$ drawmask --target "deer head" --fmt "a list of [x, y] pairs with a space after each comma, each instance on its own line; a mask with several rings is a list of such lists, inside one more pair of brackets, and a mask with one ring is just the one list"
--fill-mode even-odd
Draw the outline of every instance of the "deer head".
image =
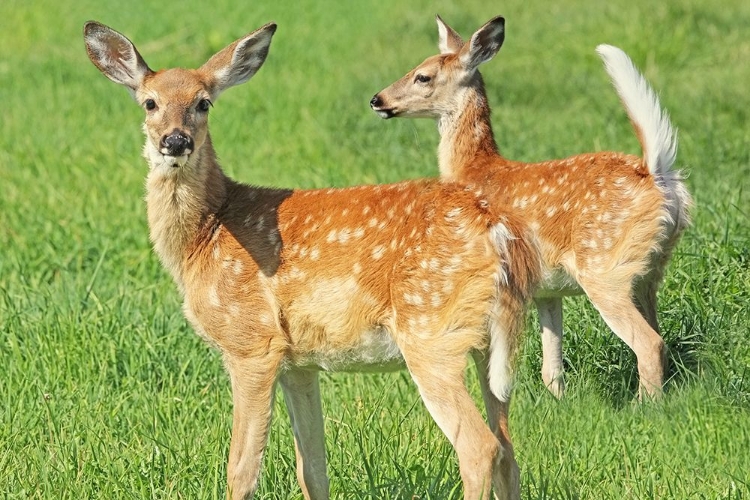
[[477, 70], [479, 65], [492, 59], [502, 46], [505, 34], [505, 22], [503, 17], [495, 17], [476, 31], [468, 42], [464, 43], [459, 35], [437, 15], [440, 54], [428, 58], [402, 78], [374, 96], [370, 102], [371, 107], [384, 119], [400, 116], [435, 118], [455, 112], [458, 108], [460, 89], [481, 83], [481, 77]]
[[269, 23], [236, 41], [217, 53], [197, 70], [176, 68], [160, 71], [151, 70], [132, 42], [122, 34], [98, 22], [90, 21], [84, 25], [84, 38], [88, 56], [97, 68], [111, 80], [126, 87], [136, 102], [144, 108], [146, 115], [144, 126], [146, 138], [144, 154], [152, 170], [158, 169], [165, 175], [173, 175], [180, 170], [200, 165], [192, 159], [199, 157], [204, 146], [211, 147], [208, 131], [208, 112], [215, 101], [223, 91], [232, 86], [246, 82], [255, 74], [265, 61], [276, 25]]

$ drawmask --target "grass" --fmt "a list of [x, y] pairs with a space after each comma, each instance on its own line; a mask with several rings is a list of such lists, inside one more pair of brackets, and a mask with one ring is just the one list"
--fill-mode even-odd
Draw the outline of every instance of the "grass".
[[[609, 332], [584, 297], [567, 300], [565, 307], [568, 398], [557, 403], [540, 383], [540, 346], [531, 315], [510, 416], [525, 498], [750, 498], [750, 188], [749, 82], [750, 78], [749, 4], [738, 0], [663, 2], [635, 0], [560, 2], [543, 6], [512, 0], [494, 8], [476, 0], [456, 4], [447, 1], [275, 2], [251, 4], [226, 1], [162, 3], [75, 2], [5, 0], [0, 6], [0, 308], [0, 490], [5, 498], [223, 498], [231, 416], [231, 394], [219, 355], [201, 342], [182, 318], [178, 293], [150, 249], [142, 199], [146, 166], [141, 157], [140, 112], [124, 91], [102, 77], [84, 56], [82, 22], [97, 18], [130, 36], [152, 67], [195, 66], [239, 36], [272, 19], [280, 24], [268, 61], [252, 82], [224, 94], [211, 115], [212, 135], [226, 172], [246, 182], [289, 187], [341, 186], [435, 175], [437, 134], [431, 121], [381, 121], [367, 107], [368, 98], [436, 50], [436, 11], [465, 36], [495, 14], [505, 14], [509, 33], [499, 56], [484, 68], [500, 148], [507, 157], [532, 161], [606, 148], [638, 153], [637, 142], [592, 48], [605, 41], [625, 48], [659, 92], [680, 132], [679, 166], [689, 171], [688, 185], [697, 202], [693, 225], [680, 243], [660, 295], [661, 322], [670, 351], [670, 378], [663, 402], [634, 404], [635, 361], [630, 351]], [[426, 413], [406, 373], [380, 375], [325, 375], [322, 383], [333, 498], [460, 498], [459, 474], [451, 448]], [[293, 447], [283, 404], [278, 401], [258, 499], [301, 498], [294, 476]], [[478, 399], [472, 371], [468, 381]]]

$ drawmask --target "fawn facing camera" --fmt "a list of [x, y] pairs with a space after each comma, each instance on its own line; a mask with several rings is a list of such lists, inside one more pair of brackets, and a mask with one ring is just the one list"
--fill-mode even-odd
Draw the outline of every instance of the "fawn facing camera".
[[[389, 370], [407, 367], [426, 406], [457, 452], [466, 499], [489, 498], [491, 486], [499, 498], [519, 499], [519, 471], [507, 429], [513, 358], [522, 328], [524, 307], [538, 281], [540, 256], [527, 241], [527, 227], [514, 215], [491, 208], [481, 196], [459, 185], [428, 179], [395, 184], [304, 191], [256, 187], [230, 180], [219, 167], [208, 130], [208, 114], [222, 91], [251, 79], [265, 61], [276, 26], [270, 23], [227, 46], [198, 69], [151, 70], [128, 38], [97, 22], [88, 22], [83, 31], [90, 60], [110, 79], [126, 87], [145, 113], [148, 221], [154, 249], [184, 296], [184, 313], [196, 331], [221, 351], [232, 383], [233, 425], [228, 467], [228, 487], [233, 498], [249, 498], [255, 493], [269, 429], [275, 383], [281, 384], [294, 433], [298, 478], [305, 498], [328, 498], [324, 428], [318, 384], [319, 370]], [[490, 426], [486, 425], [463, 383], [467, 354], [474, 356]]]

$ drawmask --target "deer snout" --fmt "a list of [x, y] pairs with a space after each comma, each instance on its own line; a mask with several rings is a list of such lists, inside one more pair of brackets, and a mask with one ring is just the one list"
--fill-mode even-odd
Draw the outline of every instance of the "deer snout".
[[194, 142], [191, 136], [183, 131], [176, 129], [170, 133], [162, 137], [160, 143], [160, 152], [165, 155], [177, 157], [192, 153], [194, 148]]
[[387, 108], [384, 101], [379, 94], [375, 94], [370, 101], [370, 105], [373, 110], [380, 116], [385, 119], [393, 117], [394, 115], [393, 109]]
[[382, 100], [379, 94], [375, 94], [372, 98], [370, 102], [370, 106], [374, 109], [375, 108], [379, 108], [382, 104]]

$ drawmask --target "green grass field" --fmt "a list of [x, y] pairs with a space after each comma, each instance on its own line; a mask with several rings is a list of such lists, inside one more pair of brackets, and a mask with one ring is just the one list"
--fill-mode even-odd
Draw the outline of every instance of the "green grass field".
[[[634, 356], [605, 326], [583, 296], [565, 303], [567, 398], [556, 402], [542, 387], [536, 317], [531, 313], [510, 416], [524, 498], [539, 499], [731, 499], [750, 498], [750, 129], [747, 116], [750, 109], [750, 2], [740, 0], [660, 2], [633, 0], [559, 2], [401, 1], [148, 2], [5, 0], [0, 5], [0, 479], [2, 498], [223, 498], [231, 421], [231, 393], [219, 356], [193, 333], [183, 319], [177, 290], [150, 248], [143, 200], [142, 113], [125, 91], [107, 80], [87, 61], [81, 27], [88, 18], [101, 21], [130, 36], [152, 67], [197, 66], [222, 47], [271, 19], [279, 24], [267, 63], [252, 81], [223, 95], [211, 115], [212, 137], [226, 172], [247, 183], [303, 188], [381, 182], [436, 175], [437, 132], [432, 121], [380, 120], [368, 107], [369, 98], [437, 49], [436, 12], [465, 36], [498, 13], [506, 16], [508, 37], [498, 57], [484, 67], [498, 142], [506, 157], [531, 161], [609, 148], [638, 154], [640, 148], [593, 47], [606, 42], [626, 49], [660, 95], [680, 133], [678, 165], [689, 173], [687, 183], [696, 201], [694, 223], [678, 247], [660, 294], [661, 323], [670, 351], [670, 376], [664, 400], [643, 405], [632, 402], [637, 382]], [[333, 499], [461, 499], [460, 477], [452, 449], [426, 412], [407, 373], [379, 375], [328, 374], [321, 377]], [[302, 498], [294, 476], [294, 452], [285, 410], [279, 397], [258, 496], [263, 499]], [[477, 383], [471, 370], [468, 380], [479, 402]]]

